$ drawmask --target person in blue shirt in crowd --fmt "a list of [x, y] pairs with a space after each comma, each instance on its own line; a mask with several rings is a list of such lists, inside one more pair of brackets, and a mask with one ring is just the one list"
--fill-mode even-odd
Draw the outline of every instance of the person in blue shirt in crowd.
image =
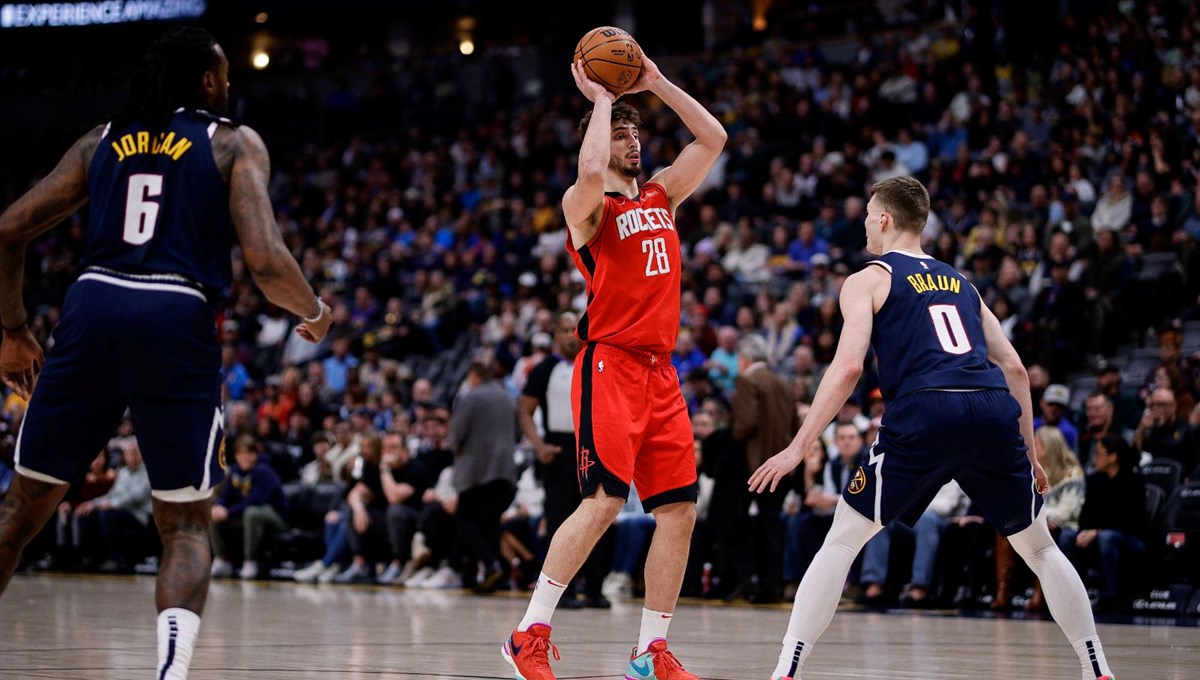
[[221, 373], [223, 384], [228, 390], [228, 398], [232, 400], [241, 400], [244, 396], [251, 377], [243, 364], [237, 360], [235, 348], [231, 345], [226, 345], [222, 347], [221, 358]]
[[246, 435], [238, 438], [234, 454], [236, 466], [228, 472], [228, 478], [212, 508], [213, 530], [212, 537], [214, 557], [212, 567], [212, 577], [226, 577], [232, 575], [231, 544], [240, 535], [243, 544], [242, 565], [239, 575], [241, 579], [256, 579], [259, 575], [260, 548], [264, 537], [269, 532], [279, 533], [287, 530], [286, 516], [287, 511], [282, 482], [273, 469], [259, 459], [259, 443], [253, 437]]
[[1050, 384], [1042, 395], [1040, 406], [1042, 415], [1034, 418], [1034, 429], [1038, 428], [1044, 425], [1049, 425], [1059, 428], [1071, 449], [1077, 451], [1078, 431], [1069, 418], [1070, 402], [1070, 390], [1065, 385], [1057, 384]]

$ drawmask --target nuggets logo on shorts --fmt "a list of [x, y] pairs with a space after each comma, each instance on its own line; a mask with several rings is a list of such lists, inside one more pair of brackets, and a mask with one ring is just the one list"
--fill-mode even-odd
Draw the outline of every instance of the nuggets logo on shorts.
[[855, 473], [848, 485], [849, 494], [857, 494], [865, 489], [867, 480], [864, 469], [860, 466]]
[[228, 465], [226, 455], [226, 441], [224, 437], [220, 438], [218, 453], [218, 459], [219, 465], [222, 471], [228, 471]]

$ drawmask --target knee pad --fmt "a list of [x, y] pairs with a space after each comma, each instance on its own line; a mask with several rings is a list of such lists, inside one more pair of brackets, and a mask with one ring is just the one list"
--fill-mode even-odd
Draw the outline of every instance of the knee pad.
[[826, 540], [826, 545], [836, 545], [848, 550], [855, 554], [877, 533], [882, 529], [882, 525], [867, 518], [848, 505], [844, 499], [839, 499], [835, 512], [833, 523]]

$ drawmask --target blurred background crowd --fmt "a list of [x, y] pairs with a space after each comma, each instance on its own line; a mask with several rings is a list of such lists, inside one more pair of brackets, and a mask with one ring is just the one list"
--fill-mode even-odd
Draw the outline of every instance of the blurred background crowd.
[[[771, 603], [789, 595], [830, 526], [833, 504], [879, 424], [883, 408], [872, 366], [836, 422], [778, 498], [750, 498], [744, 482], [777, 429], [794, 433], [838, 344], [840, 284], [868, 260], [862, 221], [872, 182], [910, 174], [927, 184], [932, 200], [924, 247], [971, 279], [1026, 362], [1033, 386], [1038, 450], [1051, 477], [1051, 522], [1101, 607], [1118, 607], [1150, 586], [1196, 583], [1200, 542], [1200, 190], [1200, 6], [1188, 1], [1036, 3], [1044, 23], [1014, 20], [1034, 3], [876, 0], [850, 3], [740, 2], [666, 3], [675, 14], [618, 1], [594, 22], [628, 26], [668, 76], [706, 105], [729, 130], [729, 143], [709, 178], [675, 216], [684, 245], [683, 305], [674, 363], [694, 420], [702, 507], [684, 594]], [[228, 478], [214, 512], [214, 575], [432, 587], [527, 588], [556, 524], [551, 478], [573, 475], [573, 436], [553, 412], [565, 399], [552, 370], [579, 350], [570, 333], [588, 293], [566, 254], [560, 195], [575, 179], [578, 121], [588, 109], [561, 58], [589, 26], [486, 37], [488, 9], [461, 2], [484, 18], [450, 22], [459, 37], [478, 31], [471, 49], [431, 47], [401, 21], [353, 40], [321, 34], [321, 28], [211, 5], [214, 14], [281, 28], [268, 41], [250, 29], [228, 37], [212, 26], [234, 61], [232, 116], [262, 132], [273, 157], [271, 193], [286, 242], [335, 315], [330, 337], [314, 347], [292, 333], [297, 320], [266, 303], [234, 251], [235, 284], [217, 314], [226, 397]], [[947, 486], [915, 528], [889, 527], [866, 550], [846, 595], [869, 604], [1043, 607], [1040, 591], [954, 485]], [[0, 74], [0, 108], [17, 123], [0, 137], [0, 200], [8, 204], [49, 168], [70, 140], [109, 112], [142, 40], [125, 60], [6, 58]], [[28, 555], [29, 568], [153, 571], [157, 546], [149, 524], [149, 489], [131, 425], [125, 424]], [[31, 246], [26, 294], [35, 332], [50, 348], [63, 294], [77, 275], [86, 210]], [[578, 606], [605, 606], [609, 597], [636, 592], [653, 519], [641, 514], [635, 495], [579, 584]], [[678, 119], [653, 97], [638, 95], [646, 176], [671, 163], [688, 138]], [[745, 406], [747, 371], [760, 363], [787, 385], [775, 394], [791, 422], [758, 423]], [[0, 422], [0, 494], [6, 487], [24, 402], [5, 391]], [[90, 103], [63, 119], [39, 119], [37, 102]], [[671, 20], [688, 28], [689, 38], [667, 38]], [[261, 49], [271, 66], [249, 69]]]

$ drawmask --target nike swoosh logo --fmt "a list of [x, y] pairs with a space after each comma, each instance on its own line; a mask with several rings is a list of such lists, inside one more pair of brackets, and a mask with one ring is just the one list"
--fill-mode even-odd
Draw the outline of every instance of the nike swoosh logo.
[[512, 637], [510, 635], [509, 646], [512, 651], [512, 655], [515, 657], [520, 654], [520, 653], [523, 648], [524, 644], [520, 645], [521, 646], [516, 645]]
[[662, 613], [661, 618], [666, 619], [671, 619], [673, 615], [669, 614], [663, 614]]
[[650, 664], [646, 661], [642, 661], [640, 665], [636, 660], [631, 660], [630, 665], [632, 669], [644, 677], [650, 673]]

